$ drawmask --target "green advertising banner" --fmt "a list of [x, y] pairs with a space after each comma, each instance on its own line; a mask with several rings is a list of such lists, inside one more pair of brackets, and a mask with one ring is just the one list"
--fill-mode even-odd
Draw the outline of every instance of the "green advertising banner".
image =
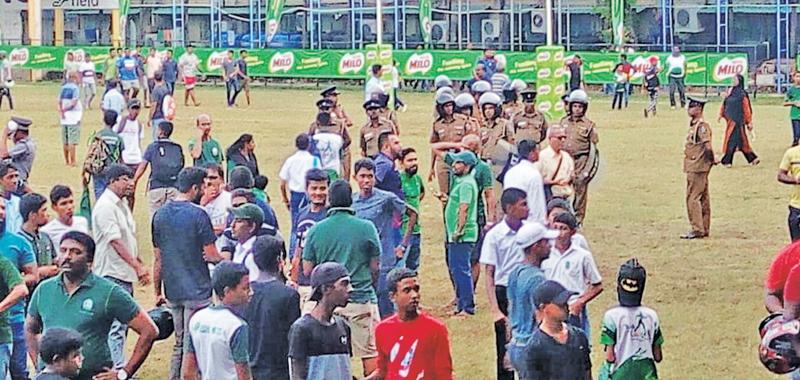
[[564, 64], [564, 46], [541, 46], [536, 49], [537, 82], [536, 80], [537, 98], [537, 104], [538, 110], [544, 114], [550, 120], [560, 120], [565, 114], [564, 106], [561, 97], [565, 92], [565, 83], [567, 78], [565, 73]]
[[431, 20], [432, 16], [431, 0], [419, 0], [419, 19], [420, 29], [423, 41], [426, 45], [431, 41], [432, 26]]
[[382, 66], [382, 75], [380, 78], [384, 93], [390, 96], [389, 104], [393, 104], [394, 96], [392, 89], [393, 89], [392, 73], [393, 65], [393, 54], [391, 45], [383, 44], [372, 44], [366, 46], [366, 69], [365, 80], [370, 80], [371, 74], [368, 69], [377, 64]]
[[284, 0], [267, 0], [266, 18], [267, 22], [267, 43], [271, 42], [278, 30], [280, 25], [281, 13], [283, 9], [284, 4]]
[[[367, 75], [367, 50], [252, 49], [248, 57], [249, 75], [256, 77], [362, 79]], [[420, 50], [396, 50], [391, 52], [391, 59], [397, 60], [400, 77], [407, 79], [432, 79], [442, 73], [454, 80], [467, 80], [471, 78], [474, 65], [483, 53], [479, 51]], [[691, 86], [728, 86], [736, 74], [746, 74], [748, 70], [747, 54], [737, 53], [685, 53], [687, 60], [687, 75], [684, 83]], [[91, 53], [94, 62], [103, 62], [107, 57], [108, 47], [6, 46], [0, 49], [9, 52], [10, 63], [15, 67], [30, 69], [63, 70], [66, 53], [71, 51], [81, 58], [85, 52]], [[582, 56], [584, 82], [591, 84], [613, 83], [612, 69], [619, 60], [617, 53], [594, 52], [578, 52]], [[506, 58], [506, 72], [510, 77], [530, 82], [537, 81], [537, 55], [532, 52], [496, 52]], [[202, 62], [201, 70], [212, 75], [221, 72], [222, 60], [227, 49], [211, 49], [195, 48], [195, 52]], [[652, 53], [640, 52], [627, 55], [637, 72], [633, 75], [633, 83], [639, 83], [642, 74], [650, 65], [649, 58], [655, 56], [659, 61], [659, 66], [664, 67], [668, 53]], [[173, 53], [177, 60], [183, 52], [183, 48], [176, 48]], [[564, 52], [564, 60], [571, 58], [576, 52]], [[662, 71], [662, 82], [666, 84], [666, 73]]]

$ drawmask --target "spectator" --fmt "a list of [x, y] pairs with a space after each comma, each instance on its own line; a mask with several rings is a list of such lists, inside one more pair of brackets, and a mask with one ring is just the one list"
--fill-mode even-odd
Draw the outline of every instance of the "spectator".
[[226, 88], [226, 96], [227, 106], [230, 108], [236, 104], [236, 99], [241, 91], [242, 88], [239, 79], [240, 74], [238, 65], [234, 59], [234, 50], [228, 50], [222, 64]]
[[243, 166], [249, 169], [252, 175], [256, 176], [260, 174], [256, 157], [254, 153], [256, 146], [256, 144], [251, 134], [242, 134], [226, 151], [227, 163], [227, 167], [229, 175], [234, 168], [238, 166]]
[[245, 313], [247, 322], [251, 328], [250, 343], [250, 365], [254, 379], [289, 379], [289, 367], [288, 363], [289, 343], [288, 337], [291, 326], [300, 316], [300, 297], [297, 291], [283, 283], [283, 259], [286, 255], [284, 242], [280, 239], [268, 236], [261, 236], [256, 239], [252, 247], [252, 256], [260, 273], [258, 277], [250, 277], [253, 295]]
[[158, 138], [146, 148], [143, 158], [136, 171], [134, 178], [134, 189], [148, 166], [152, 165], [148, 181], [147, 192], [150, 214], [151, 216], [168, 201], [173, 199], [177, 196], [176, 184], [179, 172], [184, 168], [184, 159], [182, 147], [169, 139], [173, 131], [173, 123], [165, 121], [158, 125]]
[[[93, 235], [96, 243], [96, 251], [93, 269], [94, 273], [118, 285], [133, 297], [133, 284], [138, 281], [143, 286], [150, 283], [150, 274], [139, 257], [136, 238], [136, 227], [132, 212], [124, 199], [133, 189], [132, 181], [133, 171], [125, 165], [115, 164], [106, 169], [104, 176], [108, 179], [108, 186], [98, 199], [92, 213]], [[111, 326], [108, 342], [115, 368], [120, 368], [124, 363], [124, 351], [127, 326], [116, 321]]]
[[[238, 189], [246, 190], [253, 199], [250, 203], [254, 203], [260, 207], [264, 213], [264, 222], [276, 231], [280, 228], [279, 227], [275, 212], [269, 204], [256, 198], [252, 190], [255, 184], [254, 181], [254, 177], [248, 168], [244, 167], [237, 167], [230, 171], [228, 187], [232, 193]], [[232, 222], [231, 218], [228, 222]]]
[[13, 98], [11, 92], [11, 88], [14, 83], [13, 79], [12, 66], [5, 51], [0, 51], [0, 108], [2, 108], [2, 101], [4, 97], [8, 97], [9, 109], [13, 111], [14, 109]]
[[244, 265], [248, 270], [254, 279], [259, 277], [260, 272], [254, 261], [253, 254], [253, 245], [256, 239], [257, 234], [263, 223], [264, 217], [262, 210], [256, 204], [248, 203], [231, 209], [234, 220], [232, 226], [232, 234], [234, 239], [236, 239], [236, 243], [231, 260], [235, 263]]
[[488, 47], [484, 49], [484, 55], [478, 60], [477, 65], [482, 65], [484, 70], [484, 74], [481, 80], [490, 81], [496, 70], [498, 61], [495, 57], [495, 50]]
[[89, 151], [83, 165], [83, 169], [82, 173], [84, 185], [88, 185], [90, 176], [92, 178], [95, 197], [99, 199], [101, 195], [106, 189], [109, 180], [104, 172], [111, 166], [121, 162], [122, 154], [124, 147], [124, 142], [117, 132], [113, 129], [117, 124], [119, 118], [115, 111], [105, 111], [103, 119], [104, 123], [104, 127], [95, 133], [89, 147]]
[[40, 229], [48, 223], [47, 206], [47, 198], [37, 193], [29, 193], [22, 197], [20, 204], [20, 209], [23, 220], [23, 224], [20, 232], [20, 236], [26, 239], [32, 248], [38, 268], [37, 272], [40, 280], [46, 279], [55, 276], [58, 272], [58, 266], [54, 263], [56, 259], [56, 251], [50, 237]]
[[[421, 212], [420, 203], [425, 195], [425, 190], [424, 183], [418, 173], [418, 157], [416, 151], [412, 148], [404, 148], [400, 154], [399, 158], [401, 161], [403, 171], [399, 174], [402, 185], [402, 189], [407, 205]], [[409, 222], [409, 217], [404, 214], [401, 231], [404, 236], [410, 227], [412, 231], [410, 241], [404, 255], [406, 267], [412, 270], [418, 270], [421, 250], [421, 224], [418, 217], [417, 222], [412, 225]]]
[[59, 95], [59, 106], [60, 120], [62, 128], [61, 133], [62, 138], [64, 159], [67, 166], [77, 166], [76, 155], [76, 147], [80, 138], [80, 127], [83, 111], [80, 99], [80, 92], [78, 85], [80, 78], [78, 72], [69, 72], [68, 79], [61, 88]]
[[216, 235], [218, 236], [223, 232], [227, 225], [227, 219], [229, 210], [231, 206], [231, 193], [225, 190], [224, 181], [224, 172], [221, 166], [215, 163], [208, 163], [202, 166], [206, 171], [204, 191], [200, 203], [210, 218]]
[[[492, 75], [490, 79], [492, 86], [492, 92], [493, 92], [503, 97], [503, 90], [507, 88], [510, 84], [511, 80], [509, 76], [505, 74], [505, 67], [506, 63], [505, 60], [498, 60], [495, 67], [495, 71]], [[507, 101], [508, 99], [503, 98]]]
[[188, 143], [188, 147], [195, 166], [201, 166], [209, 163], [222, 164], [224, 157], [222, 149], [218, 141], [211, 136], [212, 122], [210, 115], [202, 114], [196, 117], [196, 134]]
[[[15, 193], [22, 194], [31, 191], [28, 182], [36, 154], [36, 146], [32, 138], [29, 137], [29, 129], [32, 122], [31, 120], [18, 117], [12, 117], [4, 130], [4, 134], [0, 139], [0, 159], [10, 160], [12, 166], [17, 169], [19, 176], [19, 181]], [[13, 144], [10, 149], [6, 146], [9, 138]]]
[[545, 197], [548, 203], [554, 197], [567, 199], [571, 198], [574, 193], [571, 183], [574, 176], [574, 160], [562, 147], [567, 138], [565, 129], [560, 126], [553, 126], [547, 130], [549, 146], [540, 152], [539, 156], [539, 160], [536, 165], [540, 172], [543, 180]]
[[254, 177], [254, 185], [252, 189], [251, 189], [255, 197], [262, 202], [269, 203], [270, 199], [266, 191], [267, 186], [269, 181], [267, 177], [263, 175], [259, 175]]
[[542, 223], [546, 222], [546, 203], [542, 175], [535, 164], [539, 157], [539, 149], [537, 144], [531, 140], [523, 140], [517, 143], [517, 148], [520, 159], [519, 163], [509, 169], [506, 173], [503, 180], [503, 189], [516, 188], [526, 192], [529, 211], [528, 217], [525, 221], [536, 221]]
[[23, 222], [19, 207], [20, 203], [20, 197], [13, 192], [17, 189], [19, 178], [18, 170], [6, 161], [0, 161], [0, 185], [2, 192], [2, 197], [5, 201], [5, 218], [1, 218], [5, 220], [5, 231], [9, 231], [15, 233], [19, 232]]
[[309, 300], [311, 292], [309, 277], [303, 271], [301, 258], [305, 244], [306, 236], [313, 227], [327, 216], [328, 208], [328, 193], [329, 181], [327, 173], [320, 169], [311, 169], [306, 174], [306, 192], [309, 203], [298, 211], [295, 231], [291, 238], [289, 255], [291, 260], [291, 271], [290, 278], [298, 287], [297, 289], [300, 295], [301, 312], [306, 315], [314, 305]]
[[89, 53], [84, 53], [84, 61], [79, 63], [79, 72], [81, 76], [81, 87], [83, 107], [90, 110], [92, 109], [91, 104], [96, 94], [96, 71], [94, 62], [92, 62], [91, 57]]
[[395, 162], [399, 157], [402, 151], [402, 147], [398, 135], [391, 133], [382, 133], [379, 137], [379, 144], [380, 150], [374, 161], [375, 167], [375, 187], [381, 190], [393, 193], [401, 200], [405, 199], [401, 179], [399, 174], [395, 169]]
[[[547, 226], [550, 228], [554, 228], [555, 217], [565, 212], [573, 213], [572, 205], [568, 200], [561, 198], [553, 198], [547, 205], [548, 215]], [[591, 252], [588, 242], [584, 236], [577, 230], [572, 236], [572, 243], [586, 250]]]
[[581, 56], [576, 53], [572, 58], [567, 60], [566, 65], [569, 71], [570, 75], [569, 79], [568, 86], [569, 91], [566, 93], [570, 93], [575, 90], [582, 88], [582, 64], [583, 62]]
[[247, 269], [241, 265], [227, 262], [217, 265], [214, 271], [212, 282], [218, 300], [216, 304], [198, 311], [191, 317], [183, 369], [184, 379], [189, 380], [203, 379], [208, 380], [251, 380], [249, 346], [249, 327], [246, 321], [232, 311], [246, 306], [250, 298], [250, 281]]
[[115, 111], [121, 116], [126, 106], [126, 100], [123, 94], [119, 90], [119, 82], [115, 79], [110, 79], [106, 81], [106, 91], [102, 98], [101, 109], [103, 111]]
[[[0, 258], [0, 300], [0, 341], [0, 375], [3, 378], [10, 378], [10, 368], [16, 365], [16, 359], [13, 354], [13, 324], [10, 310], [20, 304], [25, 302], [25, 298], [28, 294], [28, 288], [15, 265], [4, 256]], [[17, 369], [25, 371], [17, 374], [17, 376], [27, 376], [27, 367]], [[20, 358], [26, 359], [24, 351]]]
[[471, 151], [463, 151], [453, 157], [452, 171], [455, 177], [444, 212], [447, 235], [447, 264], [453, 281], [455, 285], [457, 302], [454, 314], [464, 316], [475, 314], [474, 292], [470, 264], [470, 258], [478, 237], [477, 224], [477, 207], [478, 189], [475, 180], [470, 171], [477, 163], [478, 158]]
[[89, 222], [85, 217], [74, 214], [75, 208], [75, 203], [72, 190], [68, 186], [62, 185], [55, 185], [50, 192], [50, 198], [51, 206], [56, 214], [55, 218], [42, 227], [42, 232], [48, 235], [55, 246], [59, 246], [62, 236], [67, 232], [72, 231], [76, 231], [89, 234]]
[[178, 61], [181, 76], [183, 79], [185, 89], [184, 98], [184, 105], [189, 106], [188, 101], [191, 96], [194, 106], [197, 107], [200, 105], [196, 100], [194, 90], [197, 80], [197, 75], [202, 74], [200, 70], [200, 60], [197, 55], [193, 53], [193, 45], [187, 45], [184, 54], [182, 54]]
[[162, 72], [163, 62], [162, 57], [158, 55], [157, 49], [152, 47], [148, 50], [148, 54], [145, 58], [145, 70], [147, 82], [147, 88], [150, 93], [152, 102], [153, 97], [153, 93], [156, 83], [156, 73]]
[[152, 240], [154, 247], [153, 279], [155, 286], [156, 305], [166, 302], [173, 317], [175, 328], [175, 344], [170, 364], [169, 380], [180, 380], [183, 357], [184, 334], [188, 331], [189, 317], [198, 310], [208, 306], [211, 301], [211, 279], [207, 262], [215, 263], [222, 259], [214, 243], [216, 239], [210, 219], [203, 209], [196, 207], [202, 195], [205, 177], [205, 172], [198, 168], [185, 168], [179, 173], [177, 183], [179, 194], [155, 213], [152, 224]]
[[173, 49], [166, 49], [166, 55], [163, 60], [162, 64], [163, 76], [165, 84], [171, 96], [174, 96], [175, 83], [177, 82], [178, 72], [178, 64], [175, 60], [173, 56]]
[[103, 79], [108, 87], [109, 81], [116, 81], [117, 75], [117, 60], [119, 59], [117, 55], [117, 49], [112, 47], [108, 51], [108, 57], [104, 60], [103, 67]]
[[170, 116], [165, 113], [167, 107], [165, 103], [167, 96], [171, 96], [169, 90], [163, 80], [163, 73], [159, 71], [154, 73], [155, 86], [150, 93], [150, 112], [147, 123], [152, 129], [153, 140], [155, 141], [158, 136], [158, 128], [162, 122], [167, 121]]
[[306, 174], [309, 170], [320, 166], [318, 158], [314, 156], [308, 151], [310, 143], [309, 135], [303, 133], [296, 137], [295, 142], [296, 152], [285, 160], [279, 172], [280, 182], [280, 188], [282, 200], [291, 213], [292, 231], [294, 231], [297, 214], [300, 208], [306, 202], [305, 185], [305, 178]]
[[137, 71], [138, 63], [137, 58], [131, 54], [130, 48], [125, 48], [123, 56], [119, 59], [117, 63], [119, 80], [121, 81], [123, 92], [126, 98], [126, 99], [137, 98], [140, 87], [138, 69]]
[[420, 287], [417, 272], [404, 268], [397, 268], [388, 273], [387, 286], [397, 310], [396, 314], [380, 322], [376, 328], [376, 345], [378, 349], [378, 371], [380, 378], [387, 379], [407, 378], [412, 379], [427, 378], [447, 380], [453, 378], [453, 369], [448, 332], [445, 325], [420, 309]]
[[[370, 375], [376, 368], [376, 358], [374, 329], [379, 320], [376, 291], [373, 284], [379, 273], [380, 244], [377, 231], [374, 225], [365, 219], [356, 217], [352, 206], [351, 189], [349, 183], [343, 180], [338, 180], [331, 185], [329, 196], [331, 208], [326, 219], [319, 222], [308, 232], [302, 256], [305, 275], [311, 277], [312, 293], [310, 301], [320, 301], [320, 282], [316, 281], [313, 273], [330, 271], [329, 261], [340, 264], [346, 268], [344, 275], [347, 279], [343, 286], [347, 291], [349, 302], [332, 304], [324, 300], [312, 310], [311, 315], [319, 321], [330, 321], [330, 315], [336, 307], [343, 307], [335, 313], [346, 320], [353, 331], [352, 354], [363, 362], [364, 376]], [[293, 331], [299, 329], [313, 329], [312, 321], [306, 316], [293, 326]], [[315, 372], [320, 369], [309, 369], [309, 379], [320, 377], [324, 372]], [[289, 343], [313, 349], [317, 347], [304, 342]], [[298, 351], [290, 348], [290, 357], [298, 360]], [[343, 276], [331, 278], [323, 283], [331, 284]], [[307, 357], [306, 349], [301, 350], [302, 359]], [[294, 341], [296, 333], [292, 332], [290, 341]], [[357, 173], [360, 166], [356, 163]], [[304, 334], [315, 332], [311, 330]]]
[[[29, 353], [36, 367], [40, 351], [37, 342], [41, 333], [54, 327], [62, 327], [75, 329], [86, 339], [83, 352], [85, 359], [77, 380], [91, 380], [97, 375], [107, 378], [125, 379], [133, 376], [147, 357], [158, 332], [154, 323], [127, 292], [114, 283], [93, 274], [90, 269], [95, 255], [95, 244], [90, 236], [80, 232], [70, 231], [65, 234], [60, 245], [61, 254], [64, 258], [61, 265], [62, 273], [41, 283], [34, 292], [30, 300], [26, 328], [26, 338], [29, 344]], [[122, 368], [114, 369], [109, 347], [107, 343], [111, 325], [116, 320], [128, 325], [139, 335], [131, 356]]]
[[685, 93], [685, 85], [684, 81], [687, 67], [686, 58], [681, 52], [680, 47], [676, 45], [672, 47], [672, 54], [666, 59], [669, 88], [669, 94], [671, 109], [675, 110], [676, 106], [675, 93], [678, 92], [681, 109], [685, 107], [686, 100]]
[[[122, 140], [123, 145], [121, 156], [121, 162], [130, 168], [134, 173], [143, 160], [143, 155], [141, 147], [141, 142], [143, 138], [144, 128], [142, 124], [138, 119], [141, 108], [141, 102], [137, 99], [132, 99], [128, 102], [126, 114], [122, 115], [119, 122], [114, 129]], [[135, 204], [135, 192], [130, 192], [132, 193], [126, 198], [132, 211]]]
[[370, 67], [369, 74], [370, 72], [370, 77], [365, 84], [365, 102], [377, 99], [377, 96], [382, 95], [386, 93], [382, 82], [381, 78], [383, 74], [383, 67], [379, 64], [375, 64]]
[[[293, 323], [289, 335], [289, 357], [293, 379], [318, 380], [351, 380], [350, 356], [354, 353], [351, 347], [351, 330], [345, 320], [333, 314], [335, 309], [347, 306], [353, 290], [349, 270], [339, 263], [330, 262], [319, 265], [311, 274], [312, 291], [311, 300], [318, 302], [313, 310]], [[332, 186], [343, 188], [346, 184], [337, 186], [338, 181]]]
[[473, 76], [463, 84], [461, 89], [469, 91], [472, 87], [475, 82], [484, 80], [485, 76], [485, 66], [481, 63], [475, 64], [472, 74]]
[[83, 345], [83, 339], [80, 334], [74, 330], [60, 327], [53, 327], [43, 334], [40, 344], [40, 355], [45, 365], [43, 370], [34, 380], [68, 380], [77, 376], [81, 368], [81, 364], [83, 361], [82, 349]]

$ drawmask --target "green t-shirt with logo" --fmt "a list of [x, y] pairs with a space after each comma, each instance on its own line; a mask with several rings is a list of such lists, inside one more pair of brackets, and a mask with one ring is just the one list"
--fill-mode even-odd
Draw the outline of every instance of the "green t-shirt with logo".
[[[194, 166], [201, 166], [207, 163], [212, 163], [221, 164], [225, 158], [220, 144], [215, 139], [211, 138], [203, 142], [200, 158], [194, 160]], [[196, 143], [196, 138], [189, 139], [188, 148], [191, 151]]]
[[[477, 213], [479, 221], [483, 221], [485, 224], [486, 216], [486, 206], [482, 195], [486, 189], [491, 189], [494, 181], [491, 167], [482, 159], [479, 158], [477, 164], [472, 170], [478, 189]], [[446, 153], [444, 157], [444, 161], [448, 166], [452, 166], [454, 154], [452, 153]], [[450, 177], [450, 188], [453, 188], [453, 182], [456, 177], [452, 174]]]
[[[424, 190], [424, 185], [422, 179], [418, 174], [410, 175], [404, 171], [400, 171], [400, 176], [402, 188], [406, 203], [419, 212], [420, 208], [420, 198]], [[402, 231], [406, 232], [409, 218], [407, 214], [403, 214]], [[421, 228], [419, 220], [414, 226], [412, 230], [412, 234], [420, 234]]]
[[[785, 101], [795, 103], [800, 101], [800, 86], [794, 85], [789, 88], [786, 94]], [[794, 105], [790, 107], [790, 120], [800, 120], [800, 107], [794, 106]]]
[[[450, 191], [448, 201], [445, 208], [445, 220], [448, 239], [448, 242], [454, 243], [458, 242], [473, 243], [477, 241], [478, 234], [477, 217], [477, 209], [478, 187], [473, 174], [471, 173], [461, 176], [454, 176], [453, 186]], [[458, 217], [459, 207], [463, 204], [468, 204], [467, 217], [463, 229], [463, 235], [456, 240], [454, 236], [457, 231], [458, 223]]]
[[[0, 299], [6, 298], [9, 294], [12, 288], [22, 283], [22, 278], [19, 271], [11, 261], [3, 257], [0, 257]], [[8, 344], [12, 343], [12, 334], [8, 320], [8, 310], [1, 312], [0, 315], [0, 344]]]

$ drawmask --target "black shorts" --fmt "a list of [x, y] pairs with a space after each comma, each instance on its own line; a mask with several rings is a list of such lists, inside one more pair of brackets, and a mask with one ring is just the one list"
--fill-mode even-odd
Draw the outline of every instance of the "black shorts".
[[473, 266], [479, 262], [482, 250], [482, 247], [485, 235], [484, 226], [485, 228], [485, 223], [480, 223], [479, 221], [478, 228], [478, 239], [471, 253], [470, 261]]

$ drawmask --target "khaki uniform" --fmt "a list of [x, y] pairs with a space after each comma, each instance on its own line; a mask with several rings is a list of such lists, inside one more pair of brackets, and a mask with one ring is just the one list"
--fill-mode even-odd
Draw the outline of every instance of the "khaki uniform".
[[313, 136], [315, 133], [332, 133], [342, 136], [343, 143], [340, 155], [341, 159], [341, 170], [342, 178], [349, 180], [351, 165], [351, 161], [350, 146], [352, 142], [351, 138], [343, 120], [334, 118], [332, 113], [331, 125], [320, 125], [317, 121], [313, 121], [309, 126], [309, 135]]
[[573, 206], [577, 220], [582, 222], [586, 212], [588, 193], [588, 187], [590, 180], [588, 177], [594, 163], [589, 161], [593, 154], [593, 145], [597, 144], [599, 140], [595, 127], [595, 123], [585, 117], [579, 118], [567, 116], [560, 120], [561, 126], [565, 128], [567, 137], [562, 148], [564, 150], [572, 156], [575, 162], [575, 177], [573, 184], [575, 195]]
[[[460, 143], [464, 136], [471, 134], [478, 135], [479, 131], [476, 124], [472, 123], [470, 118], [462, 114], [453, 114], [453, 120], [448, 122], [443, 119], [439, 119], [434, 122], [430, 138], [430, 143], [432, 144], [441, 142]], [[435, 170], [440, 192], [444, 194], [449, 194], [449, 185], [450, 181], [449, 174], [449, 169], [443, 161], [434, 156], [435, 164]]]
[[518, 103], [514, 102], [516, 103], [503, 104], [503, 117], [508, 120], [512, 120], [517, 114], [523, 111], [523, 107]]
[[541, 114], [537, 112], [530, 114], [527, 113], [523, 112], [517, 113], [512, 120], [512, 124], [514, 132], [513, 138], [515, 142], [527, 139], [540, 143], [546, 138], [547, 130], [549, 126], [545, 117]]
[[380, 150], [378, 143], [380, 135], [384, 133], [397, 133], [395, 126], [391, 121], [380, 117], [377, 127], [373, 127], [371, 122], [367, 122], [360, 130], [360, 145], [363, 157], [367, 157], [372, 158], [378, 154]]
[[399, 134], [399, 125], [397, 117], [397, 113], [395, 111], [388, 109], [383, 109], [380, 114], [381, 118], [383, 118], [389, 121], [394, 125], [395, 133]]
[[333, 109], [331, 114], [332, 118], [342, 121], [348, 128], [353, 126], [353, 121], [345, 111], [341, 105], [337, 104]]
[[473, 111], [472, 116], [482, 125], [484, 121], [484, 118], [481, 107], [478, 105], [478, 101], [476, 99], [476, 102], [473, 107]]
[[693, 232], [708, 236], [710, 224], [710, 202], [708, 186], [708, 176], [714, 161], [713, 152], [707, 152], [705, 148], [706, 143], [710, 144], [712, 137], [711, 129], [708, 123], [701, 119], [690, 121], [690, 126], [685, 144], [683, 168], [687, 175], [687, 189], [686, 200], [688, 216]]
[[496, 203], [495, 212], [497, 220], [501, 220], [503, 216], [502, 208], [500, 203], [503, 184], [496, 180], [505, 165], [498, 162], [493, 162], [493, 158], [498, 155], [503, 155], [504, 149], [497, 147], [501, 140], [509, 142], [513, 137], [513, 131], [511, 127], [511, 123], [507, 120], [502, 118], [498, 118], [493, 121], [490, 120], [483, 123], [480, 131], [481, 145], [482, 143], [481, 154], [481, 159], [484, 159], [490, 166], [492, 170], [493, 184], [493, 189], [496, 199]]

